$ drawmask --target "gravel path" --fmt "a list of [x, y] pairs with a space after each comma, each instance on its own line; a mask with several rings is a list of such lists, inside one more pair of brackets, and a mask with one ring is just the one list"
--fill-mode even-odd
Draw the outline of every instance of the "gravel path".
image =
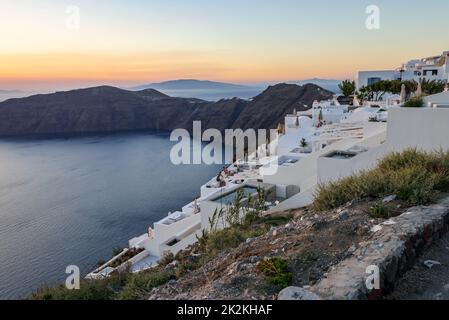
[[[449, 300], [449, 232], [428, 250], [418, 261], [414, 268], [407, 273], [400, 281], [397, 288], [393, 293], [386, 297], [387, 299], [402, 300]], [[440, 262], [442, 265], [434, 265], [431, 269], [425, 266], [425, 262], [430, 260]]]

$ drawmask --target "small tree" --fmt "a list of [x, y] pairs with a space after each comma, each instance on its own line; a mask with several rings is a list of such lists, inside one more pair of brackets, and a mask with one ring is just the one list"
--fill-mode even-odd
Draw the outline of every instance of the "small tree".
[[339, 84], [339, 88], [344, 96], [347, 97], [353, 96], [356, 90], [356, 86], [355, 81], [348, 80], [344, 80]]
[[404, 103], [403, 107], [408, 108], [420, 108], [424, 106], [424, 102], [422, 98], [420, 97], [417, 97], [413, 98]]
[[443, 80], [431, 80], [423, 79], [421, 83], [422, 87], [423, 93], [430, 95], [439, 93], [443, 92], [447, 84], [447, 82]]
[[302, 148], [306, 148], [308, 145], [307, 140], [306, 142], [305, 138], [302, 138], [300, 142], [300, 144]]
[[359, 103], [363, 104], [363, 102], [368, 100], [372, 100], [372, 91], [369, 90], [368, 87], [361, 87], [357, 93], [357, 99], [361, 102]]

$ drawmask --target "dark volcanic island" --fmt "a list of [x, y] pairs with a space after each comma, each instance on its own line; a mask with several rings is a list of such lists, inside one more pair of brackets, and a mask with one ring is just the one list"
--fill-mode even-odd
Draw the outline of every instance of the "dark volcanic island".
[[270, 87], [250, 101], [236, 98], [210, 102], [198, 99], [178, 98], [168, 96], [153, 89], [138, 91], [129, 91], [113, 87], [106, 86], [75, 90], [8, 100], [0, 103], [0, 136], [67, 134], [102, 133], [141, 130], [172, 130], [178, 128], [191, 129], [193, 121], [202, 121], [202, 129], [213, 128], [221, 130], [228, 129], [267, 129], [276, 128], [278, 124], [283, 121], [284, 116], [295, 108], [299, 111], [307, 109], [316, 100], [323, 100], [332, 97], [332, 93], [312, 84], [302, 85], [279, 84]]

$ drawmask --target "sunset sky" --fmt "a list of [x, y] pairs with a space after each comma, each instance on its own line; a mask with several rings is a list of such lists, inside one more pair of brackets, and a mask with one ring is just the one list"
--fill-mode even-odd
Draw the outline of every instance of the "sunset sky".
[[[340, 0], [315, 0], [311, 1], [293, 0], [72, 0], [0, 0], [0, 89], [34, 90], [71, 88], [102, 84], [124, 86], [182, 78], [192, 78], [241, 83], [260, 83], [295, 80], [314, 77], [327, 78], [353, 78], [357, 70], [394, 68], [406, 60], [437, 54], [449, 49], [449, 0]], [[380, 6], [381, 30], [365, 29], [366, 7], [372, 4]], [[80, 30], [71, 30], [66, 24], [69, 15], [66, 11], [71, 4], [80, 8]]]

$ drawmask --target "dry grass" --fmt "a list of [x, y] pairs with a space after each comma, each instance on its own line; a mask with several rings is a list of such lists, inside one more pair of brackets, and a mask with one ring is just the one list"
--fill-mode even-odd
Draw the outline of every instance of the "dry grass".
[[416, 205], [429, 203], [434, 197], [437, 192], [446, 192], [449, 188], [449, 152], [438, 152], [428, 153], [419, 151], [415, 149], [411, 149], [400, 153], [394, 153], [388, 156], [380, 162], [377, 168], [368, 171], [364, 171], [357, 175], [346, 178], [320, 186], [313, 204], [313, 208], [318, 211], [322, 211], [335, 208], [354, 200], [360, 200], [372, 198], [375, 199], [394, 194], [401, 200], [405, 201], [411, 205]]

